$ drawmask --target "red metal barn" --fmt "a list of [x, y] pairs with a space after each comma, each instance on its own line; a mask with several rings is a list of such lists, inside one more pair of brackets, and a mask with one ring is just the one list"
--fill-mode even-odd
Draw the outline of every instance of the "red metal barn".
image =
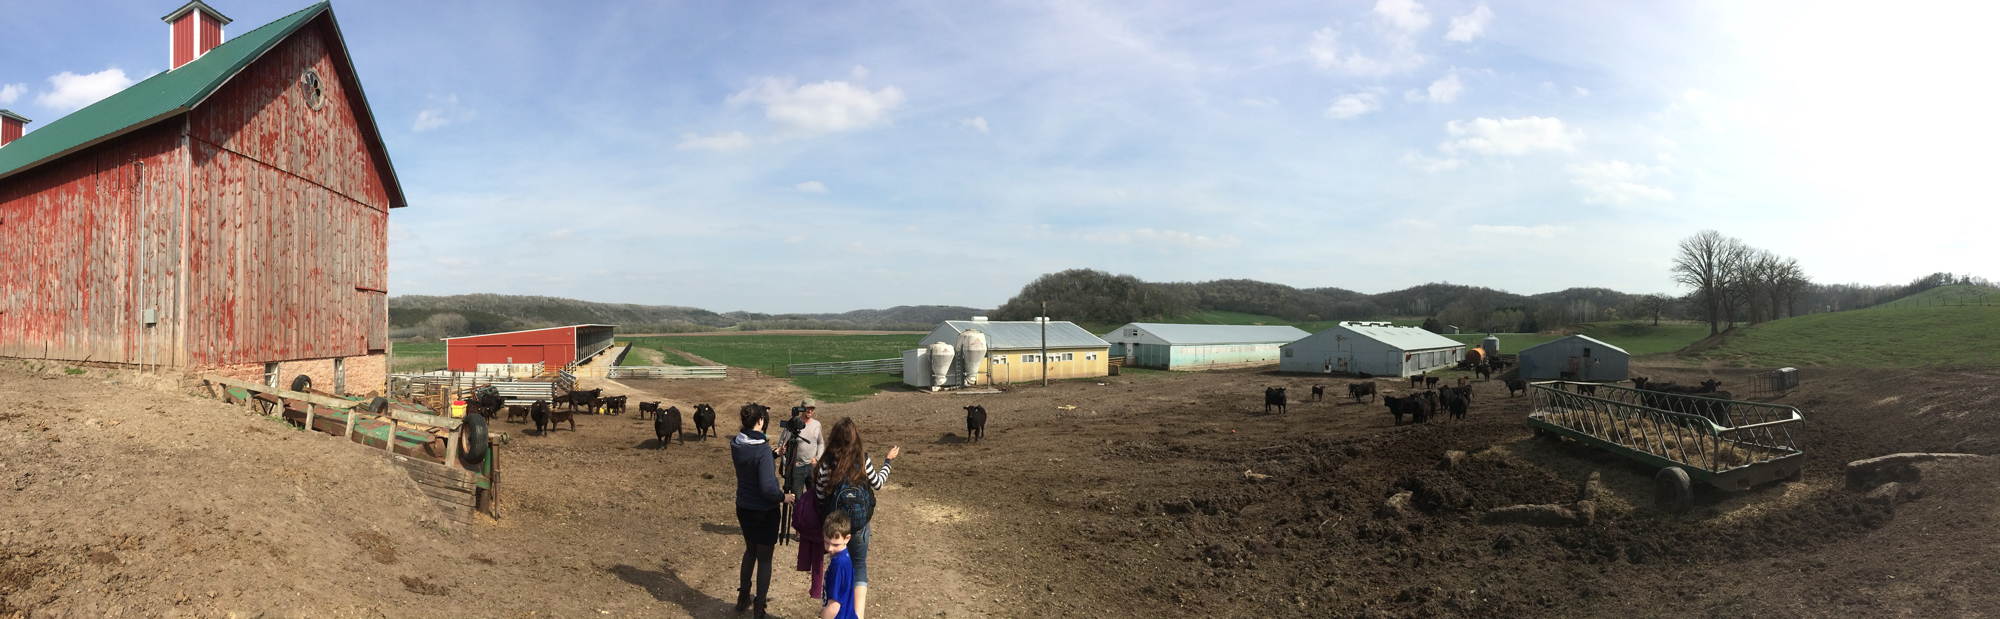
[[387, 224], [389, 209], [407, 206], [329, 4], [320, 3], [223, 42], [224, 16], [197, 0], [167, 16], [174, 68], [0, 146], [0, 292], [0, 356], [194, 373], [212, 371], [252, 381], [311, 374], [317, 387], [358, 393], [382, 389], [385, 377]]
[[455, 371], [476, 371], [479, 364], [530, 364], [540, 362], [551, 369], [588, 358], [610, 347], [613, 341], [614, 325], [574, 325], [561, 327], [453, 338], [447, 338], [447, 369]]

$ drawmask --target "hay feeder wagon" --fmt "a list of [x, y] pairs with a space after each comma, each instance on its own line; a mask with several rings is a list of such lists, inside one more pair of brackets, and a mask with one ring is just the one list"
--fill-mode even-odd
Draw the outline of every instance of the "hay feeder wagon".
[[1560, 381], [1531, 383], [1532, 409], [1526, 423], [1542, 437], [1564, 437], [1661, 469], [1655, 477], [1655, 506], [1678, 515], [1691, 507], [1692, 483], [1702, 483], [1727, 491], [1742, 491], [1767, 482], [1799, 479], [1803, 472], [1805, 428], [1802, 415], [1795, 407], [1633, 389], [1615, 385]]

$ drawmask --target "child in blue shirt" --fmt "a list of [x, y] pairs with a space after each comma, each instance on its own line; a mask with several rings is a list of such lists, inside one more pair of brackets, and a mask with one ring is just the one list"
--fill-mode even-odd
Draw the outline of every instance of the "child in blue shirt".
[[834, 510], [825, 519], [822, 529], [822, 536], [829, 559], [824, 582], [824, 607], [820, 615], [821, 619], [859, 619], [854, 608], [855, 572], [847, 547], [852, 538], [851, 523], [845, 512]]

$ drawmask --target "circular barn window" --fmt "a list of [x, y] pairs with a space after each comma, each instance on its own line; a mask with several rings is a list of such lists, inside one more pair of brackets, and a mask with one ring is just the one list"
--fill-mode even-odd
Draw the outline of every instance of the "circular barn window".
[[325, 96], [322, 81], [315, 69], [308, 68], [302, 77], [302, 92], [309, 107], [314, 110], [320, 110], [324, 104]]

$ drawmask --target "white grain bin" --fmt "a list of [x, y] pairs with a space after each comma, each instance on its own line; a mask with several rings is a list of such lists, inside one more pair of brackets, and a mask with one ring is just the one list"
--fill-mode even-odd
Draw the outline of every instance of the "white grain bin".
[[969, 329], [959, 334], [957, 355], [958, 354], [964, 369], [964, 376], [963, 385], [968, 386], [977, 385], [979, 377], [984, 368], [987, 346], [987, 338], [985, 334], [976, 329]]
[[1487, 359], [1497, 358], [1499, 345], [1498, 337], [1493, 335], [1489, 335], [1482, 340], [1481, 347], [1484, 351]]
[[929, 346], [933, 387], [941, 387], [947, 384], [955, 355], [953, 346], [942, 342], [936, 342]]

